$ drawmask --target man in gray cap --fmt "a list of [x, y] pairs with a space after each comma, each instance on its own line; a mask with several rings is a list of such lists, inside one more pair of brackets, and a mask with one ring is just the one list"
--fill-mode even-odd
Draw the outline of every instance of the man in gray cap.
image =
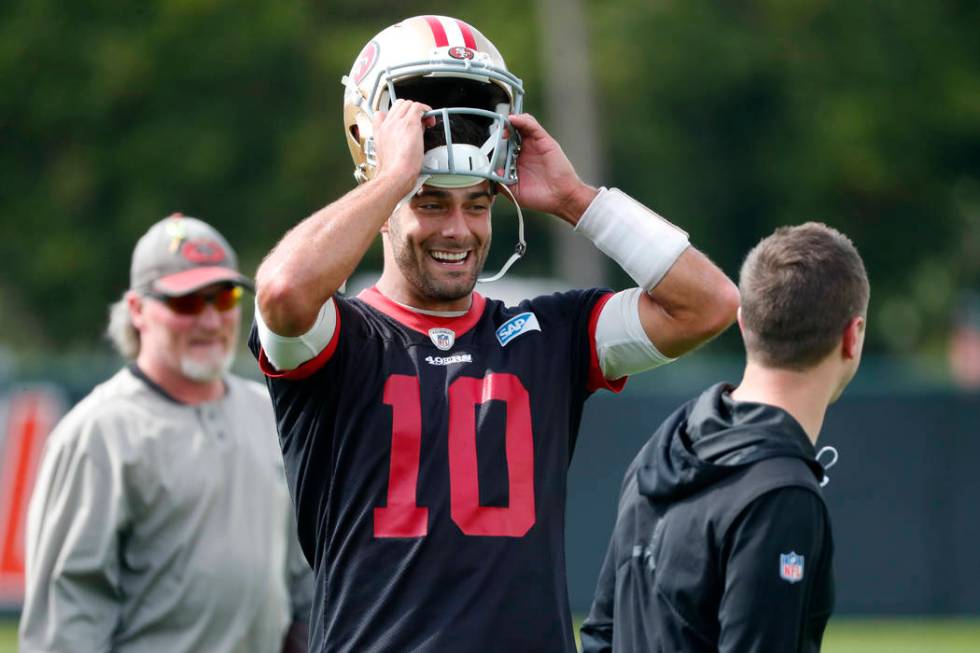
[[93, 391], [68, 413], [48, 439], [29, 508], [25, 600], [20, 626], [20, 651], [72, 651], [254, 653], [305, 650], [311, 595], [311, 571], [299, 551], [270, 402], [262, 385], [229, 374], [239, 330], [241, 294], [252, 282], [238, 271], [235, 253], [219, 232], [200, 220], [175, 214], [155, 224], [138, 242], [133, 253], [130, 287], [110, 311], [109, 337], [131, 363]]

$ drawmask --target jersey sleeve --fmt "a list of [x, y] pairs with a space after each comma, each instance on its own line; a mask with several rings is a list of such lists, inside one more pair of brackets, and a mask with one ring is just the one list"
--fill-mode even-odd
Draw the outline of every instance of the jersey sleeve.
[[[263, 324], [257, 305], [248, 345], [250, 350], [256, 358], [261, 371], [267, 378], [296, 380], [308, 378], [321, 369], [335, 354], [340, 338], [341, 326], [340, 311], [338, 301], [331, 299], [324, 306], [310, 332], [301, 336], [289, 338], [274, 334]], [[272, 361], [266, 347], [276, 347], [276, 353], [271, 357], [278, 361], [286, 361], [281, 370]]]
[[621, 391], [625, 385], [627, 377], [623, 377], [616, 379], [608, 379], [602, 369], [597, 341], [597, 333], [599, 320], [604, 308], [614, 295], [611, 291], [602, 292], [600, 291], [589, 311], [587, 338], [587, 345], [589, 353], [588, 383], [587, 388], [590, 393], [600, 389], [605, 389], [617, 393]]
[[812, 606], [830, 573], [826, 514], [821, 501], [812, 491], [795, 486], [769, 492], [752, 502], [728, 531], [723, 552], [724, 566], [724, 591], [719, 610], [720, 633], [719, 652], [758, 653], [777, 651], [800, 651]]
[[595, 288], [575, 290], [540, 296], [521, 304], [521, 308], [532, 310], [540, 321], [542, 330], [551, 333], [563, 333], [560, 339], [551, 339], [548, 344], [549, 348], [559, 347], [562, 356], [569, 357], [572, 370], [572, 385], [579, 399], [583, 400], [597, 390], [602, 389], [618, 392], [625, 386], [626, 378], [608, 380], [602, 372], [599, 353], [596, 343], [596, 331], [603, 308], [614, 295], [612, 290]]
[[121, 613], [119, 540], [129, 512], [121, 472], [113, 462], [99, 425], [94, 419], [81, 422], [66, 419], [51, 436], [45, 452], [29, 508], [25, 597], [20, 629], [22, 651], [75, 650], [108, 651]]

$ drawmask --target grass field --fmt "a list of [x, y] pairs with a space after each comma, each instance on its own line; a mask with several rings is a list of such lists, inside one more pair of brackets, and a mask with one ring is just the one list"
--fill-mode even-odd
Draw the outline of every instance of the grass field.
[[[980, 620], [896, 620], [857, 620], [841, 618], [832, 620], [824, 640], [823, 653], [977, 653], [980, 649]], [[13, 653], [17, 652], [16, 633], [16, 621], [0, 621], [0, 653]]]
[[861, 620], [841, 618], [831, 620], [826, 633], [822, 650], [827, 653], [980, 653], [980, 620], [921, 620], [913, 619]]
[[13, 653], [18, 651], [16, 633], [16, 621], [6, 620], [0, 620], [0, 653]]

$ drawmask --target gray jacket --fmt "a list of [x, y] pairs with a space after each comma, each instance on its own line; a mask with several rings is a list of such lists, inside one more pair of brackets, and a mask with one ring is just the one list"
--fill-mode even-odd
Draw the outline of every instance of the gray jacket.
[[227, 392], [221, 400], [195, 405], [178, 403], [130, 369], [124, 369], [99, 386], [64, 417], [47, 441], [28, 515], [25, 601], [20, 626], [20, 649], [23, 653], [62, 651], [140, 653], [277, 653], [292, 619], [308, 620], [312, 588], [311, 573], [299, 550], [270, 401], [262, 385], [230, 375], [226, 380]]

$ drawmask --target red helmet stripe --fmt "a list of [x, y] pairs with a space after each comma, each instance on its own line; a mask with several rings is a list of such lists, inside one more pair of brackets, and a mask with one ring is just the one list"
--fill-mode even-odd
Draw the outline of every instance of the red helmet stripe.
[[471, 27], [466, 23], [457, 19], [456, 22], [463, 36], [465, 46], [476, 51], [477, 47], [474, 35]]
[[436, 47], [447, 47], [449, 44], [446, 32], [438, 17], [432, 16], [425, 16], [425, 19], [432, 31], [435, 41]]

